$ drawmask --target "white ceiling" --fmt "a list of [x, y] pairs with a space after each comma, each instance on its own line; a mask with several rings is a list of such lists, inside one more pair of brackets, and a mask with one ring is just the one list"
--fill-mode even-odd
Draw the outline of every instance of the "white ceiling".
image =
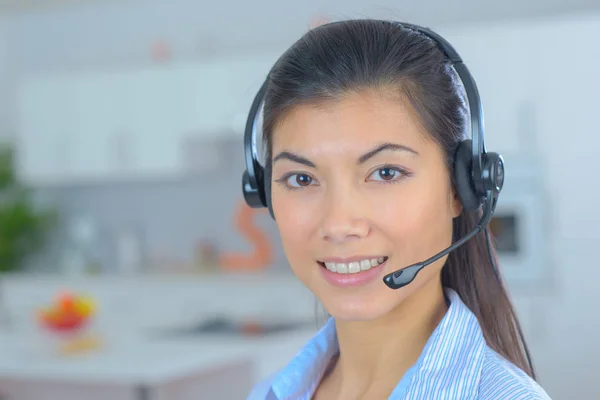
[[[493, 20], [501, 18], [522, 18], [536, 16], [545, 16], [589, 10], [600, 10], [600, 0], [504, 0], [500, 1], [482, 0], [423, 0], [419, 1], [409, 0], [309, 0], [295, 1], [289, 0], [221, 1], [208, 3], [207, 0], [195, 0], [204, 7], [209, 15], [222, 9], [233, 11], [237, 8], [244, 11], [244, 18], [253, 19], [258, 23], [268, 22], [260, 19], [267, 12], [270, 21], [276, 16], [286, 19], [298, 13], [302, 15], [320, 12], [327, 14], [352, 13], [369, 10], [379, 14], [378, 17], [386, 17], [390, 11], [395, 14], [401, 13], [408, 18], [439, 23], [481, 20]], [[25, 12], [34, 10], [63, 8], [92, 3], [137, 3], [143, 8], [145, 4], [160, 3], [177, 3], [170, 0], [149, 1], [145, 0], [0, 0], [0, 13]], [[280, 15], [273, 15], [274, 10], [278, 11]]]
[[[462, 24], [487, 23], [492, 21], [554, 16], [576, 13], [586, 13], [593, 10], [600, 12], [600, 0], [327, 0], [129, 0], [0, 0], [0, 14], [14, 14], [20, 20], [28, 20], [33, 33], [37, 27], [38, 42], [55, 30], [65, 31], [61, 41], [66, 45], [79, 36], [88, 38], [91, 33], [86, 31], [107, 31], [113, 36], [127, 39], [142, 35], [142, 28], [150, 34], [151, 30], [166, 37], [177, 36], [197, 38], [196, 46], [210, 48], [235, 49], [281, 48], [288, 45], [306, 31], [310, 20], [320, 15], [333, 19], [367, 17], [403, 20], [435, 28]], [[58, 20], [41, 17], [57, 14], [68, 16], [58, 26], [49, 22], [45, 27], [41, 20]]]
[[83, 2], [89, 2], [89, 0], [0, 0], [0, 12], [4, 13], [15, 12], [19, 12], [52, 8], [68, 6], [75, 4], [79, 4]]

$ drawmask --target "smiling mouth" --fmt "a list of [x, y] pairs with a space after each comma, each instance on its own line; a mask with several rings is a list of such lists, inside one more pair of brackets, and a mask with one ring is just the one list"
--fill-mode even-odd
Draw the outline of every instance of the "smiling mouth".
[[333, 262], [328, 262], [318, 261], [318, 263], [321, 267], [325, 268], [331, 272], [342, 274], [353, 274], [358, 273], [369, 270], [373, 268], [378, 267], [383, 264], [387, 261], [388, 257], [380, 257], [378, 258], [366, 259], [347, 263]]

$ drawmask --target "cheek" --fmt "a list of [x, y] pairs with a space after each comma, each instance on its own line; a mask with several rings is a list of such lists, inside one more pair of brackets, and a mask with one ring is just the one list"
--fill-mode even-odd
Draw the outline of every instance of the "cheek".
[[310, 201], [310, 198], [304, 193], [299, 193], [280, 188], [275, 188], [272, 193], [272, 204], [277, 224], [281, 234], [285, 238], [292, 240], [296, 237], [302, 236], [309, 231], [315, 222], [314, 213], [314, 201]]
[[284, 189], [279, 188], [274, 190], [272, 197], [273, 205], [278, 229], [281, 239], [284, 251], [292, 268], [298, 275], [302, 272], [298, 269], [306, 263], [310, 256], [310, 244], [314, 235], [316, 219], [314, 213], [311, 209], [310, 202], [300, 200], [301, 196], [297, 196], [296, 193], [280, 192]]
[[411, 258], [408, 262], [422, 261], [423, 256], [427, 258], [450, 244], [452, 232], [452, 219], [453, 213], [452, 206], [448, 199], [446, 184], [440, 180], [439, 184], [433, 185], [428, 180], [426, 183], [416, 182], [397, 191], [383, 191], [376, 204], [370, 205], [374, 213], [373, 219], [375, 223], [402, 253], [403, 257]]

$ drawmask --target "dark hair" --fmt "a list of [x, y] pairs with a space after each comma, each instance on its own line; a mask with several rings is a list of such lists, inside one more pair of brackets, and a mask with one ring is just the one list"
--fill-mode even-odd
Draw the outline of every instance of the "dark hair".
[[[432, 40], [424, 35], [394, 22], [364, 19], [339, 22], [323, 25], [308, 32], [281, 56], [269, 74], [265, 95], [263, 128], [266, 156], [267, 179], [270, 181], [272, 133], [275, 127], [293, 107], [302, 104], [314, 104], [338, 99], [349, 92], [369, 89], [395, 91], [406, 98], [419, 115], [424, 128], [445, 152], [447, 169], [452, 171], [454, 153], [459, 143], [470, 136], [470, 120], [463, 87], [450, 63]], [[442, 270], [441, 284], [456, 291], [464, 302], [477, 317], [488, 345], [497, 352], [534, 378], [534, 373], [528, 363], [517, 317], [502, 281], [490, 260], [485, 237], [480, 234], [450, 254]], [[454, 220], [453, 231], [454, 240], [461, 238], [474, 228], [481, 213], [464, 212]]]

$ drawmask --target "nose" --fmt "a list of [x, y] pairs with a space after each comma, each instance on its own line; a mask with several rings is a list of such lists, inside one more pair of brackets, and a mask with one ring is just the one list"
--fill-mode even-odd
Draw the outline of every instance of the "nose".
[[336, 243], [342, 243], [349, 240], [358, 239], [367, 237], [371, 229], [370, 223], [366, 217], [364, 207], [361, 203], [359, 197], [356, 193], [346, 193], [346, 195], [328, 196], [323, 208], [323, 217], [319, 232], [321, 239]]

